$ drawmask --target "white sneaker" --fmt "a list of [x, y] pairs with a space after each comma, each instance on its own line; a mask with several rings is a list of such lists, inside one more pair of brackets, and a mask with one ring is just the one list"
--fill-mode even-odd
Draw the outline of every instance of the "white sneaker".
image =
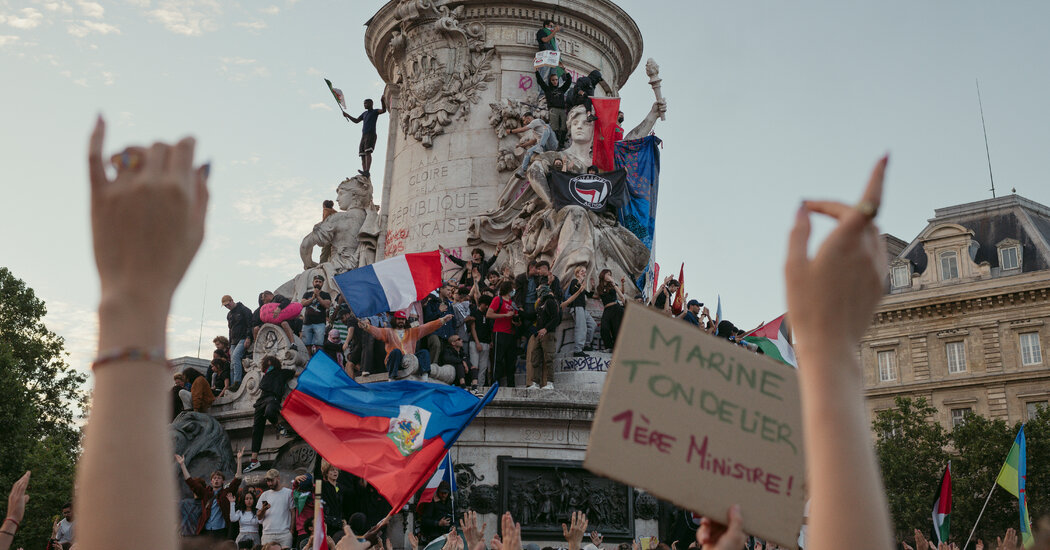
[[534, 382], [525, 388], [528, 389], [538, 389], [540, 388], [538, 384]]
[[553, 390], [554, 388], [554, 387], [553, 383], [549, 383], [542, 387], [544, 388], [541, 389], [548, 390]]
[[424, 373], [422, 376], [422, 381], [426, 382], [429, 381], [429, 373]]

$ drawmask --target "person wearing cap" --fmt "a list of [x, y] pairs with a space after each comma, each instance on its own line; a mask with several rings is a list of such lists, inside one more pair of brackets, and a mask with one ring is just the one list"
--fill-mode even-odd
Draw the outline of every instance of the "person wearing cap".
[[447, 481], [440, 481], [433, 500], [421, 505], [420, 522], [421, 520], [420, 545], [422, 546], [440, 536], [449, 532], [450, 526], [454, 526], [455, 512], [450, 498], [451, 494], [450, 485]]
[[311, 353], [315, 353], [324, 345], [326, 320], [326, 313], [332, 302], [330, 294], [321, 290], [326, 279], [320, 274], [312, 276], [312, 289], [303, 295], [300, 303], [303, 307], [303, 321], [302, 338]]
[[556, 329], [561, 320], [559, 301], [555, 296], [549, 285], [539, 285], [536, 292], [538, 297], [536, 304], [535, 333], [529, 337], [527, 352], [527, 378], [530, 383], [527, 389], [553, 389], [553, 360], [555, 349]]
[[704, 304], [692, 298], [687, 304], [687, 311], [682, 314], [680, 318], [689, 323], [700, 328], [700, 311]]
[[275, 469], [269, 469], [264, 477], [267, 488], [260, 496], [256, 505], [257, 511], [257, 516], [262, 524], [262, 532], [261, 541], [264, 547], [270, 542], [277, 542], [284, 548], [291, 547], [293, 542], [292, 525], [292, 511], [294, 507], [291, 488], [281, 487], [281, 476], [279, 471]]
[[231, 353], [231, 384], [235, 386], [243, 379], [243, 371], [242, 360], [245, 354], [245, 342], [249, 334], [252, 318], [252, 311], [240, 302], [235, 302], [230, 295], [224, 295], [221, 300], [222, 305], [228, 309], [227, 319], [229, 331], [229, 338]]
[[406, 359], [410, 358], [409, 363], [417, 360], [424, 380], [429, 380], [430, 364], [430, 352], [424, 348], [416, 351], [417, 342], [439, 329], [453, 319], [453, 315], [448, 314], [417, 327], [409, 327], [407, 314], [403, 311], [398, 311], [393, 313], [395, 325], [391, 328], [381, 328], [375, 327], [363, 320], [358, 320], [358, 326], [373, 336], [376, 340], [384, 343], [386, 355], [386, 366], [389, 378], [393, 381], [399, 369], [403, 367]]

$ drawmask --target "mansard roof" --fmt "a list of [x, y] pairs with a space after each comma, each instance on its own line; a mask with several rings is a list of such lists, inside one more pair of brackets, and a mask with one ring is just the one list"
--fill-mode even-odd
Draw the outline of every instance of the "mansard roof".
[[977, 244], [972, 260], [977, 264], [987, 261], [995, 274], [999, 265], [998, 244], [1007, 239], [1017, 240], [1022, 248], [1022, 273], [1050, 269], [1050, 209], [1046, 206], [1015, 194], [937, 209], [934, 217], [928, 220], [928, 224], [897, 257], [909, 260], [915, 273], [922, 273], [926, 270], [927, 256], [923, 243], [942, 226], [953, 225], [972, 233], [972, 238]]

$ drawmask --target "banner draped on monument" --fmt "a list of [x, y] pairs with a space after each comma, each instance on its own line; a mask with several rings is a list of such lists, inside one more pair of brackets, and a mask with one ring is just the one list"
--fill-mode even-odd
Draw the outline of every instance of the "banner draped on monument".
[[626, 172], [622, 169], [598, 174], [576, 174], [567, 172], [551, 171], [549, 185], [554, 206], [559, 210], [565, 206], [574, 205], [593, 211], [602, 211], [608, 206], [618, 209], [623, 207], [628, 199], [626, 188]]
[[615, 166], [626, 171], [629, 197], [626, 203], [619, 211], [618, 219], [620, 224], [635, 234], [650, 251], [650, 265], [636, 283], [639, 288], [645, 288], [647, 278], [651, 272], [655, 263], [654, 246], [655, 220], [659, 182], [660, 163], [658, 146], [663, 142], [653, 134], [640, 139], [619, 141], [615, 145]]

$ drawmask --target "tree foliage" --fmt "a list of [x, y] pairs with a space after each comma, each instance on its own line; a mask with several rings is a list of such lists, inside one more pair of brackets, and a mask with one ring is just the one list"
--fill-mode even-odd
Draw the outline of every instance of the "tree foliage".
[[[896, 408], [878, 412], [872, 424], [877, 437], [876, 449], [888, 495], [897, 540], [912, 541], [912, 531], [917, 528], [933, 540], [932, 509], [945, 464], [951, 459], [953, 494], [950, 539], [961, 547], [966, 541], [995, 482], [1021, 424], [1011, 424], [999, 419], [993, 420], [969, 414], [965, 421], [948, 433], [934, 417], [937, 410], [924, 399], [896, 398]], [[1050, 511], [1050, 499], [1043, 488], [1050, 486], [1050, 469], [1044, 467], [1050, 460], [1050, 412], [1044, 409], [1025, 426], [1028, 464], [1027, 486], [1029, 513], [1033, 521]], [[1002, 536], [1006, 529], [1019, 527], [1018, 500], [1000, 487], [994, 490], [972, 540], [983, 539], [986, 547], [993, 548], [997, 536]]]
[[87, 378], [66, 364], [63, 339], [46, 328], [42, 321], [46, 311], [44, 304], [27, 285], [4, 267], [0, 267], [0, 424], [3, 428], [4, 444], [0, 446], [0, 486], [5, 496], [15, 481], [27, 470], [33, 470], [28, 492], [31, 498], [13, 547], [42, 548], [50, 535], [55, 515], [60, 513], [62, 505], [71, 499], [75, 465], [80, 449], [80, 430], [73, 422], [86, 397], [82, 388]]

